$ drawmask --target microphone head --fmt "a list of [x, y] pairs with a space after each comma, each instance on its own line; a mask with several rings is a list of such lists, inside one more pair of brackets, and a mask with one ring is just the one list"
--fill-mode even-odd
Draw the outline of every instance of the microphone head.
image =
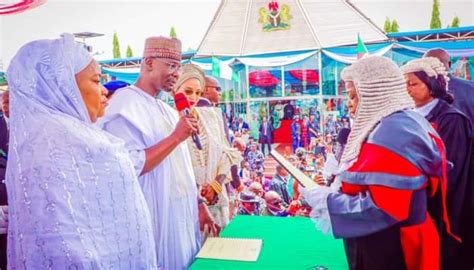
[[174, 96], [174, 100], [176, 108], [178, 111], [182, 111], [187, 108], [190, 108], [190, 104], [186, 96], [182, 93], [176, 93]]
[[345, 145], [347, 142], [349, 134], [351, 130], [352, 129], [346, 128], [342, 128], [339, 132], [337, 138], [337, 142], [343, 145]]

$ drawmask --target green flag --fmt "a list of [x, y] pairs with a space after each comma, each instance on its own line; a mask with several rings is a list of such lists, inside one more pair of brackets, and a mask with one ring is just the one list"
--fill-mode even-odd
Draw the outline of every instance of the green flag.
[[363, 57], [368, 55], [369, 53], [367, 48], [363, 42], [359, 34], [358, 34], [357, 51], [357, 59], [359, 59], [363, 58]]
[[239, 71], [237, 69], [233, 68], [232, 71], [232, 81], [237, 82], [241, 81], [240, 80]]
[[212, 59], [212, 76], [217, 78], [220, 77], [220, 62], [218, 57], [213, 56]]

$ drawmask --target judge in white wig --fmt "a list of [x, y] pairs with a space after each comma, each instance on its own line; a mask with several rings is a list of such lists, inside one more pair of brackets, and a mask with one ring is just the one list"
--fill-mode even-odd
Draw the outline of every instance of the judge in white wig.
[[405, 81], [401, 71], [394, 62], [387, 58], [376, 56], [371, 56], [359, 60], [343, 70], [341, 77], [345, 82], [349, 98], [348, 106], [354, 123], [342, 156], [342, 170], [337, 176], [342, 184], [340, 190], [335, 191], [328, 187], [318, 187], [303, 193], [313, 209], [310, 215], [322, 229], [331, 229], [335, 237], [344, 239], [346, 252], [351, 269], [439, 269], [439, 236], [435, 226], [427, 211], [427, 198], [435, 194], [437, 186], [443, 186], [446, 182], [436, 183], [446, 170], [443, 145], [437, 133], [423, 117], [411, 109], [414, 104], [406, 90]]
[[[472, 229], [474, 225], [474, 184], [473, 149], [473, 136], [472, 125], [468, 117], [452, 105], [453, 97], [448, 91], [448, 73], [444, 65], [437, 57], [425, 57], [410, 61], [401, 68], [406, 78], [408, 94], [413, 98], [416, 106], [415, 110], [427, 119], [439, 133], [445, 145], [447, 153], [446, 157], [454, 165], [447, 174], [446, 204], [449, 211], [449, 219], [452, 231], [462, 238], [462, 243], [457, 242], [449, 235], [441, 232], [442, 262], [443, 269], [470, 269], [474, 264], [474, 259], [472, 255], [474, 248], [474, 233]], [[442, 227], [441, 205], [431, 204], [430, 211], [441, 229], [439, 231], [443, 232]]]
[[92, 124], [104, 113], [106, 91], [100, 84], [100, 75], [97, 64], [81, 44], [75, 42], [72, 35], [66, 34], [61, 39], [33, 41], [23, 46], [12, 60], [7, 73], [10, 89], [11, 105], [9, 163], [6, 180], [9, 200], [8, 259], [8, 269], [156, 269], [156, 258], [149, 212], [137, 180], [137, 172], [121, 140], [97, 128]]

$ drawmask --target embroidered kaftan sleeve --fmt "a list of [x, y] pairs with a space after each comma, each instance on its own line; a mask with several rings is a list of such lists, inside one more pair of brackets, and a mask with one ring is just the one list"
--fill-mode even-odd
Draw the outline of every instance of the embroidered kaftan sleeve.
[[142, 137], [142, 133], [132, 125], [126, 119], [119, 115], [111, 120], [103, 124], [103, 129], [112, 134], [119, 137], [125, 141], [125, 146], [128, 151], [135, 170], [138, 176], [142, 171], [146, 161], [145, 150], [137, 139]]

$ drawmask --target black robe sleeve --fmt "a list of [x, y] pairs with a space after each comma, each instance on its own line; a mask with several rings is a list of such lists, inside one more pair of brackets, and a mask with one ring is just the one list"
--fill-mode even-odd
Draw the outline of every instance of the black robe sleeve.
[[469, 170], [469, 165], [466, 161], [470, 159], [470, 126], [467, 119], [460, 114], [452, 113], [450, 114], [446, 114], [439, 122], [438, 131], [446, 147], [446, 153], [448, 161], [452, 163], [453, 167], [448, 172], [448, 183], [447, 196], [452, 199], [459, 196], [459, 186], [462, 182], [467, 181], [465, 172]]
[[[463, 239], [463, 244], [454, 243], [449, 237], [442, 237], [445, 248], [442, 258], [444, 266], [448, 269], [460, 269], [457, 265], [468, 264], [474, 264], [474, 259], [472, 259], [472, 248], [474, 248], [474, 234], [472, 230], [472, 225], [474, 225], [473, 204], [474, 196], [472, 187], [474, 179], [471, 173], [472, 169], [471, 160], [473, 156], [471, 130], [471, 126], [469, 120], [464, 115], [456, 113], [449, 113], [441, 117], [438, 125], [438, 131], [445, 144], [447, 153], [447, 159], [453, 163], [453, 167], [448, 172], [447, 205], [449, 218], [451, 225], [451, 230]], [[459, 254], [459, 256], [450, 258], [447, 254]], [[452, 243], [447, 246], [446, 243]]]

